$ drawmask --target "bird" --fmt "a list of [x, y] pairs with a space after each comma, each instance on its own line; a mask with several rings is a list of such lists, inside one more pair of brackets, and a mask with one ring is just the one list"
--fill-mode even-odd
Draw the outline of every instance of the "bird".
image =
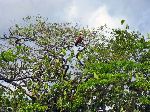
[[81, 32], [80, 31], [79, 35], [76, 40], [75, 45], [76, 46], [80, 43], [82, 42], [83, 38], [83, 33]]

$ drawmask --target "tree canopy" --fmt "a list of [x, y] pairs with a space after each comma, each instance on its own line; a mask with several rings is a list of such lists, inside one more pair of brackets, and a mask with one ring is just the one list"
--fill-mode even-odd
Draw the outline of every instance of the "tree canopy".
[[[17, 24], [10, 28], [8, 34], [4, 34], [0, 39], [1, 43], [0, 48], [1, 51], [0, 56], [0, 111], [25, 112], [95, 112], [99, 110], [105, 112], [109, 111], [112, 112], [146, 112], [150, 111], [150, 36], [145, 37], [138, 32], [130, 30], [127, 24], [124, 29], [111, 29], [106, 26], [102, 26], [98, 28], [93, 29], [81, 27], [67, 23], [49, 23], [48, 20], [39, 16], [33, 18], [29, 16], [23, 19], [25, 23], [23, 25]], [[83, 37], [83, 41], [76, 46], [75, 45], [75, 40], [82, 31]], [[121, 20], [121, 24], [124, 25], [125, 20]]]

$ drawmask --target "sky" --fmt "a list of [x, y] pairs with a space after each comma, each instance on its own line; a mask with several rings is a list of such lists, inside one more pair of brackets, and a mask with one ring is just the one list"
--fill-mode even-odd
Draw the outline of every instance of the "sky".
[[79, 25], [93, 27], [97, 27], [102, 25], [107, 24], [107, 26], [112, 28], [116, 28], [120, 27], [120, 20], [125, 19], [127, 24], [134, 30], [138, 30], [142, 33], [150, 33], [150, 0], [0, 0], [0, 34], [7, 32], [9, 27], [12, 26], [17, 23], [21, 23], [22, 22], [22, 18], [28, 16], [35, 16], [39, 14], [43, 17], [49, 18], [49, 22], [65, 22], [78, 23]]

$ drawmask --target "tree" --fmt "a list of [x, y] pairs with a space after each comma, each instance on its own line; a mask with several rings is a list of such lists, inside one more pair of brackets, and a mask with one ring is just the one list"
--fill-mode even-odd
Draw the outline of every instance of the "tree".
[[111, 108], [108, 110], [115, 111], [121, 111], [130, 112], [139, 111], [143, 112], [150, 111], [150, 92], [149, 94], [150, 86], [150, 75], [149, 77], [150, 69], [150, 54], [149, 56], [150, 50], [150, 41], [142, 36], [138, 33], [134, 32], [129, 32], [128, 29], [123, 30], [119, 29], [113, 29], [112, 32], [113, 37], [109, 40], [105, 38], [105, 41], [101, 44], [99, 44], [95, 46], [85, 50], [83, 54], [85, 54], [89, 57], [85, 62], [85, 66], [86, 66], [84, 70], [85, 74], [89, 73], [93, 73], [94, 74], [94, 78], [92, 78], [87, 82], [83, 84], [81, 91], [85, 93], [84, 97], [85, 95], [86, 97], [88, 93], [84, 92], [85, 91], [90, 91], [91, 96], [87, 101], [92, 99], [93, 95], [94, 97], [95, 95], [97, 100], [92, 100], [91, 104], [93, 111], [97, 106], [100, 107], [104, 112], [108, 106], [109, 107]]
[[[1, 93], [0, 102], [0, 107], [1, 111], [27, 111], [31, 112], [38, 111], [52, 111], [57, 112], [62, 111], [66, 112], [81, 111], [95, 111], [99, 110], [106, 111], [145, 111], [149, 110], [150, 100], [149, 94], [150, 86], [149, 77], [150, 71], [150, 56], [150, 41], [137, 32], [130, 32], [127, 26], [126, 29], [113, 29], [108, 32], [104, 32], [109, 30], [106, 26], [91, 30], [87, 28], [80, 28], [67, 23], [57, 24], [59, 23], [48, 23], [48, 21], [39, 16], [34, 18], [28, 17], [24, 18], [25, 24], [22, 26], [17, 24], [9, 29], [9, 34], [2, 36], [0, 41], [4, 41], [8, 44], [1, 46], [0, 63], [0, 78], [4, 83], [0, 82], [0, 95]], [[75, 38], [79, 36], [82, 31], [84, 45], [81, 43], [75, 46]], [[14, 87], [6, 86], [9, 84]]]

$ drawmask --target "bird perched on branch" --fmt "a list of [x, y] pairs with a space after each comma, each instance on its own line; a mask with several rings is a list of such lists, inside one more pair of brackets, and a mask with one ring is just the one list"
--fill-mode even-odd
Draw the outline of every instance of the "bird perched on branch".
[[83, 38], [83, 33], [81, 32], [80, 31], [79, 35], [76, 40], [75, 45], [76, 46], [80, 43], [82, 42]]

